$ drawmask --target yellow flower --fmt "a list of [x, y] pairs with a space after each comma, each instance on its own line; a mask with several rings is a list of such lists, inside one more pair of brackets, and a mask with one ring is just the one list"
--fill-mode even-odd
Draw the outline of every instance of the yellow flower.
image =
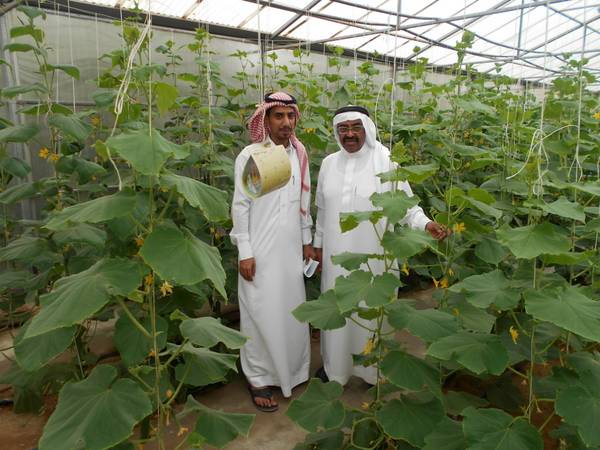
[[460, 313], [459, 309], [455, 307], [455, 308], [452, 309], [452, 313], [456, 316], [458, 317], [460, 314]]
[[375, 342], [374, 338], [370, 338], [366, 343], [363, 349], [362, 353], [363, 355], [367, 355], [371, 353], [373, 350], [375, 346]]
[[95, 116], [91, 118], [91, 123], [93, 126], [97, 126], [101, 123], [101, 119], [97, 116]]
[[448, 288], [449, 284], [447, 278], [445, 278], [445, 277], [441, 279], [439, 283], [440, 287], [445, 289]]
[[434, 286], [437, 289], [439, 287], [440, 283], [440, 281], [439, 281], [435, 278], [431, 279], [433, 280]]
[[401, 272], [408, 276], [409, 274], [409, 269], [407, 264], [405, 263], [402, 265]]
[[305, 131], [306, 133], [310, 134], [315, 132], [315, 128], [306, 128]]
[[177, 436], [181, 436], [189, 431], [190, 430], [186, 427], [180, 427], [179, 432], [178, 430]]
[[369, 409], [370, 404], [368, 402], [364, 402], [361, 404], [361, 408], [366, 410]]
[[509, 331], [509, 333], [514, 344], [517, 344], [518, 336], [519, 338], [519, 333], [517, 329], [516, 329], [512, 326], [510, 326]]
[[453, 225], [452, 229], [455, 233], [459, 234], [465, 231], [466, 229], [465, 223], [461, 222]]
[[453, 272], [452, 268], [448, 268], [448, 275], [452, 277], [453, 276], [455, 275], [454, 270]]
[[48, 157], [50, 153], [50, 152], [47, 147], [42, 147], [39, 151], [38, 156], [43, 159], [49, 158]]
[[60, 158], [61, 157], [57, 154], [53, 153], [49, 156], [49, 160], [52, 162], [57, 162]]
[[160, 287], [160, 290], [163, 296], [166, 296], [173, 293], [173, 287], [168, 281], [164, 281]]
[[94, 174], [91, 178], [92, 181], [96, 181], [97, 179], [97, 178]]
[[154, 281], [154, 277], [152, 273], [150, 273], [144, 277], [144, 285], [147, 287], [149, 287], [153, 285]]
[[139, 235], [134, 238], [134, 239], [137, 246], [140, 247], [144, 244], [144, 239]]
[[600, 111], [598, 111], [593, 114], [593, 118], [598, 120], [599, 118], [600, 120]]
[[193, 127], [193, 122], [192, 120], [188, 120], [186, 123], [186, 127], [191, 128]]
[[170, 389], [169, 388], [166, 392], [166, 396], [167, 398], [171, 398], [173, 395], [173, 391]]

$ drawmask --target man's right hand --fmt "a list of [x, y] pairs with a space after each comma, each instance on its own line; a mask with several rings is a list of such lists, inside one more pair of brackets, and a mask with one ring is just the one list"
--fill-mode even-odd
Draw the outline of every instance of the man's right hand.
[[319, 262], [319, 264], [317, 268], [317, 272], [321, 272], [322, 266], [322, 248], [313, 248], [315, 256], [314, 257], [315, 260]]
[[239, 271], [243, 278], [248, 281], [253, 281], [254, 275], [255, 277], [256, 267], [255, 258], [247, 258], [239, 262]]

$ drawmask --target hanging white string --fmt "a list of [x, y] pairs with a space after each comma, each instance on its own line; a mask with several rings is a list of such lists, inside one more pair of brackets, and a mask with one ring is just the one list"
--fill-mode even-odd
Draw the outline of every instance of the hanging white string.
[[583, 175], [583, 169], [581, 164], [579, 155], [580, 149], [581, 125], [582, 106], [583, 88], [583, 63], [585, 56], [587, 33], [587, 0], [584, 0], [583, 34], [579, 72], [578, 74], [579, 84], [577, 122], [577, 133], [575, 155], [568, 172], [569, 178], [574, 167], [575, 174], [574, 178], [575, 182], [579, 182]]
[[[113, 127], [110, 136], [112, 137], [115, 132], [119, 117], [123, 111], [123, 107], [131, 79], [134, 61], [143, 43], [151, 28], [151, 13], [149, 8], [146, 21], [146, 25], [140, 34], [139, 38], [133, 46], [130, 52], [123, 77], [116, 96], [114, 109], [115, 117]], [[118, 180], [118, 188], [120, 192], [123, 188], [120, 173], [116, 164], [112, 158], [110, 151], [107, 146], [107, 151], [108, 157], [117, 174]], [[122, 25], [123, 33], [123, 38], [125, 38], [124, 25]], [[150, 119], [151, 121], [151, 113], [149, 110]]]
[[402, 0], [397, 0], [397, 12], [394, 42], [393, 65], [391, 99], [390, 129], [389, 147], [390, 151], [392, 150], [393, 136], [394, 119], [395, 111], [395, 98], [397, 75], [397, 58], [398, 36], [401, 18], [400, 17], [402, 4]]
[[506, 178], [511, 179], [523, 171], [531, 159], [532, 155], [536, 154], [536, 165], [537, 177], [533, 184], [533, 193], [539, 198], [543, 192], [543, 179], [546, 169], [542, 170], [542, 161], [544, 162], [544, 166], [547, 167], [549, 158], [544, 146], [544, 140], [557, 132], [570, 126], [562, 127], [546, 136], [544, 134], [544, 119], [545, 109], [546, 87], [547, 60], [548, 54], [547, 50], [548, 42], [549, 20], [549, 6], [547, 0], [545, 3], [546, 14], [544, 47], [542, 92], [540, 118], [540, 123], [539, 127], [533, 134], [526, 159], [521, 168], [514, 174]]
[[212, 80], [210, 48], [210, 37], [208, 25], [207, 26], [207, 43], [205, 48], [207, 61], [207, 69], [206, 73], [207, 85], [207, 92], [208, 114], [208, 138], [209, 142], [210, 152], [212, 154], [213, 145], [213, 141], [212, 118], [212, 111], [213, 91]]
[[95, 15], [95, 36], [96, 56], [96, 60], [97, 82], [97, 86], [100, 87], [100, 57], [98, 31], [98, 16], [96, 12]]
[[258, 12], [257, 13], [257, 24], [258, 30], [257, 30], [259, 53], [260, 58], [259, 63], [259, 88], [258, 105], [262, 102], [264, 94], [264, 76], [263, 78], [264, 64], [263, 66], [264, 58], [263, 45], [261, 35], [261, 28], [260, 5], [260, 0], [256, 0]]
[[[148, 11], [147, 22], [148, 22], [146, 27], [147, 31], [146, 33], [148, 38], [147, 49], [148, 47], [148, 67], [150, 68], [149, 72], [148, 89], [149, 87], [148, 100], [148, 128], [149, 134], [152, 138], [152, 116], [153, 82], [152, 57], [152, 47], [151, 43], [152, 35], [151, 29], [152, 21], [152, 17], [151, 0], [148, 0]], [[142, 39], [140, 47], [144, 44]]]
[[[57, 2], [55, 11], [56, 19], [56, 24], [57, 28], [56, 32], [57, 36], [56, 55], [56, 65], [60, 65], [60, 49], [61, 41], [60, 36], [61, 30], [60, 23], [61, 17], [59, 11], [58, 3]], [[59, 97], [60, 87], [59, 85], [60, 71], [54, 71], [54, 75], [56, 82], [55, 99], [55, 103], [59, 103]]]
[[[74, 66], [73, 47], [72, 24], [71, 15], [70, 0], [68, 0], [67, 3], [68, 25], [69, 35], [69, 40], [70, 62], [71, 66]], [[72, 92], [72, 101], [73, 111], [76, 112], [76, 97], [75, 78], [71, 76]]]

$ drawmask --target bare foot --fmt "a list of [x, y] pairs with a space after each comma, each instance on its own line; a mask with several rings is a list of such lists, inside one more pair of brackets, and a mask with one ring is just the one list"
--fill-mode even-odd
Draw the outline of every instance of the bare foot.
[[273, 394], [271, 390], [268, 386], [256, 387], [248, 384], [248, 388], [252, 397], [254, 403], [260, 411], [270, 412], [274, 411], [278, 409], [278, 404], [273, 398]]

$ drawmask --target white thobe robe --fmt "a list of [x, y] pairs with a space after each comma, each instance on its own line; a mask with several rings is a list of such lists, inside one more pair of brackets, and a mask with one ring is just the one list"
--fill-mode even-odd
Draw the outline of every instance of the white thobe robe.
[[[386, 156], [387, 168], [376, 170], [375, 152], [380, 151], [364, 145], [359, 151], [352, 153], [342, 150], [330, 155], [323, 160], [319, 174], [316, 198], [317, 208], [317, 218], [315, 238], [313, 244], [314, 248], [322, 248], [321, 292], [334, 288], [336, 277], [348, 275], [348, 271], [332, 263], [331, 256], [345, 252], [383, 254], [383, 250], [371, 223], [367, 221], [350, 231], [342, 233], [339, 222], [340, 212], [350, 212], [371, 211], [375, 209], [370, 200], [370, 196], [376, 192], [383, 192], [391, 189], [391, 183], [381, 184], [376, 174], [392, 168], [392, 164]], [[346, 384], [350, 376], [357, 376], [371, 384], [376, 384], [376, 366], [353, 365], [352, 355], [361, 353], [372, 334], [352, 321], [348, 320], [343, 328], [321, 332], [321, 351], [325, 370], [330, 380]], [[408, 225], [412, 228], [423, 229], [430, 220], [419, 206], [409, 209], [402, 223]], [[384, 260], [369, 259], [369, 264], [374, 274], [384, 273]], [[353, 318], [371, 329], [376, 329], [376, 321], [367, 321], [354, 314]], [[409, 196], [413, 195], [408, 182], [398, 183], [398, 189], [404, 190]], [[384, 230], [385, 224], [383, 219], [376, 225], [381, 236]], [[368, 270], [365, 264], [361, 269]]]
[[303, 256], [302, 245], [311, 243], [312, 218], [300, 215], [301, 182], [299, 161], [295, 149], [290, 145], [286, 150], [290, 159], [292, 174], [287, 185], [254, 200], [247, 196], [242, 187], [242, 172], [251, 152], [256, 146], [273, 145], [268, 138], [264, 143], [253, 144], [243, 149], [235, 161], [235, 187], [232, 209], [233, 228], [230, 234], [232, 241], [238, 248], [239, 260], [255, 257], [256, 271], [253, 281], [247, 281], [238, 273], [238, 294], [240, 313], [240, 332], [250, 338], [240, 350], [241, 366], [246, 377], [253, 386], [280, 386], [284, 396], [289, 398], [293, 387], [306, 381], [309, 377], [310, 349], [309, 326], [294, 319], [292, 311], [305, 301], [305, 289], [303, 275]]

